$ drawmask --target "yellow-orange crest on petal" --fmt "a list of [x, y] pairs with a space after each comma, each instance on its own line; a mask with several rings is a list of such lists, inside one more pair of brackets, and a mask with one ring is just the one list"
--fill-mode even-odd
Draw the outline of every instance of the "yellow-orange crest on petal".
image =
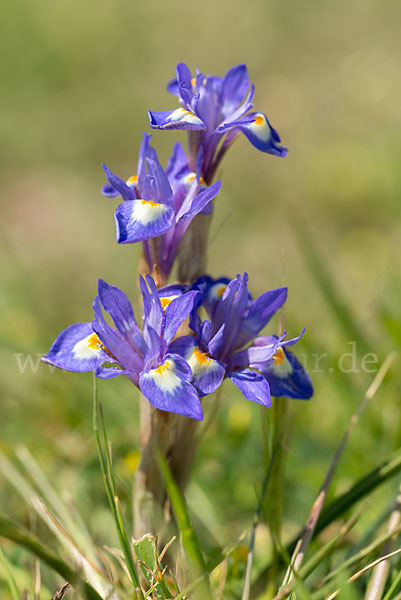
[[87, 339], [88, 347], [94, 350], [98, 349], [99, 348], [104, 348], [103, 344], [102, 343], [96, 333], [94, 333]]
[[158, 366], [155, 370], [155, 373], [159, 374], [157, 375], [161, 375], [165, 374], [169, 367], [169, 361], [167, 360], [162, 364]]
[[283, 361], [285, 357], [285, 355], [283, 350], [280, 346], [277, 351], [274, 355], [273, 358], [274, 364], [281, 364]]
[[150, 200], [141, 200], [141, 204], [144, 206], [152, 207], [153, 208], [158, 207], [161, 205], [158, 203], [156, 203]]
[[195, 360], [201, 365], [211, 364], [212, 360], [208, 355], [209, 354], [201, 352], [199, 348], [195, 346], [193, 353]]
[[167, 307], [171, 302], [173, 298], [171, 297], [163, 297], [159, 299], [161, 300], [160, 301], [164, 312]]

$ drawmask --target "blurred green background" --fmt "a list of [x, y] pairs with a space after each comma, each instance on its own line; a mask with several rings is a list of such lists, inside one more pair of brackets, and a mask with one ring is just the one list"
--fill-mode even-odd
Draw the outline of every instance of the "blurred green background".
[[[254, 108], [265, 112], [289, 149], [289, 156], [283, 160], [259, 153], [242, 137], [232, 148], [222, 164], [223, 189], [216, 202], [209, 249], [209, 270], [214, 276], [248, 271], [254, 295], [284, 283], [290, 287], [286, 311], [288, 333], [293, 337], [305, 326], [308, 331], [296, 350], [305, 357], [317, 391], [310, 403], [292, 403], [294, 433], [289, 453], [286, 486], [286, 534], [293, 532], [303, 523], [345, 425], [374, 374], [339, 372], [337, 360], [356, 340], [359, 357], [367, 352], [376, 353], [380, 361], [400, 343], [401, 135], [401, 68], [400, 3], [393, 0], [242, 2], [238, 0], [199, 3], [72, 0], [43, 1], [11, 0], [3, 4], [0, 25], [1, 77], [0, 119], [1, 187], [0, 298], [0, 448], [11, 457], [19, 445], [27, 446], [56, 487], [71, 497], [98, 538], [107, 541], [110, 527], [91, 427], [91, 376], [53, 372], [37, 362], [60, 331], [73, 322], [89, 320], [98, 277], [123, 288], [136, 303], [136, 266], [140, 248], [115, 244], [112, 201], [101, 197], [102, 160], [124, 178], [134, 173], [142, 131], [149, 131], [146, 109], [167, 110], [176, 106], [164, 87], [173, 76], [179, 60], [208, 74], [223, 75], [231, 66], [245, 61], [256, 88]], [[226, 381], [217, 417], [201, 446], [188, 498], [195, 513], [202, 517], [222, 544], [250, 526], [257, 499], [254, 486], [263, 477], [263, 449], [259, 407], [246, 401]], [[341, 464], [334, 490], [342, 490], [401, 444], [399, 361], [365, 414]], [[98, 384], [123, 494], [128, 508], [131, 475], [138, 461], [138, 393], [124, 378]], [[0, 482], [0, 511], [27, 521], [27, 511], [6, 482]], [[153, 141], [164, 164], [176, 139], [186, 142], [184, 132], [154, 132]], [[393, 498], [394, 482], [381, 489], [365, 518], [375, 519]], [[333, 308], [333, 292], [321, 278], [327, 278], [351, 317], [352, 327], [347, 329], [341, 310]], [[327, 353], [313, 374], [313, 353]], [[30, 354], [34, 363], [20, 370]]]

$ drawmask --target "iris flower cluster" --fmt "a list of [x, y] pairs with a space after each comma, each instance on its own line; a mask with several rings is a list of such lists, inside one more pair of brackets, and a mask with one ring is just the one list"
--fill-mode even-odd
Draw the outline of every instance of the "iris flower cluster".
[[[117, 243], [124, 244], [141, 242], [149, 274], [139, 279], [143, 306], [141, 319], [136, 319], [130, 301], [121, 290], [100, 280], [93, 304], [93, 321], [73, 324], [58, 336], [43, 361], [67, 371], [84, 372], [93, 371], [101, 380], [125, 375], [156, 408], [199, 420], [203, 418], [201, 399], [217, 390], [226, 378], [230, 379], [246, 399], [269, 407], [271, 395], [309, 400], [313, 393], [312, 383], [302, 365], [289, 349], [305, 333], [286, 341], [284, 335], [259, 336], [261, 332], [288, 297], [286, 287], [265, 292], [254, 301], [248, 289], [248, 275], [216, 279], [204, 274], [194, 282], [165, 285], [169, 281], [179, 247], [192, 221], [200, 214], [211, 214], [214, 200], [220, 191], [221, 181], [212, 182], [217, 167], [228, 148], [241, 132], [261, 151], [283, 157], [288, 151], [279, 145], [280, 137], [263, 113], [251, 112], [254, 87], [250, 82], [244, 64], [230, 69], [223, 78], [204, 75], [198, 71], [193, 78], [187, 66], [181, 63], [177, 67], [177, 77], [168, 84], [168, 90], [177, 97], [181, 106], [170, 111], [149, 112], [150, 124], [154, 129], [187, 129], [189, 134], [189, 153], [177, 142], [165, 169], [161, 166], [156, 151], [150, 144], [151, 136], [145, 133], [140, 147], [136, 173], [124, 181], [103, 164], [107, 182], [102, 189], [103, 196], [122, 199], [114, 214]], [[114, 327], [106, 319], [104, 313], [110, 317]], [[184, 326], [186, 335], [179, 335]]]

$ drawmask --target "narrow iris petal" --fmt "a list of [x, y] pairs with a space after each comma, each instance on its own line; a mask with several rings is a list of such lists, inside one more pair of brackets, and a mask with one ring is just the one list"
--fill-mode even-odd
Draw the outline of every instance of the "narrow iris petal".
[[183, 63], [179, 63], [177, 66], [177, 74], [178, 92], [182, 100], [187, 107], [190, 107], [192, 100], [193, 95], [192, 92], [191, 73], [188, 67]]
[[131, 200], [135, 199], [135, 193], [132, 188], [128, 186], [126, 182], [114, 174], [106, 165], [102, 164], [104, 170], [107, 178], [111, 186], [122, 196], [123, 200]]
[[104, 281], [100, 279], [98, 285], [98, 294], [104, 310], [110, 314], [119, 332], [125, 335], [132, 335], [139, 332], [139, 328], [136, 322], [132, 306], [127, 296], [117, 287], [109, 285]]
[[200, 292], [194, 291], [190, 291], [174, 299], [167, 305], [165, 312], [164, 335], [167, 345], [171, 342], [180, 326], [188, 317], [194, 308], [200, 303], [201, 297]]
[[237, 108], [243, 101], [250, 84], [246, 65], [242, 64], [232, 68], [225, 74], [222, 84], [222, 111], [224, 115], [228, 114]]

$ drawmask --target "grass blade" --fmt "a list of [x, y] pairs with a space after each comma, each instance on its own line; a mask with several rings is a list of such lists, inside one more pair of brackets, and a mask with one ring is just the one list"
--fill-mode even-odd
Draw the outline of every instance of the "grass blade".
[[298, 572], [311, 540], [325, 501], [330, 486], [336, 469], [347, 443], [367, 404], [372, 399], [383, 380], [395, 357], [395, 353], [390, 353], [386, 358], [368, 389], [356, 412], [352, 417], [345, 433], [337, 449], [333, 459], [326, 474], [324, 481], [317, 497], [313, 505], [302, 535], [297, 543], [291, 559], [290, 567], [287, 571], [283, 582], [283, 586], [290, 582], [294, 572]]
[[9, 565], [9, 563], [3, 550], [0, 545], [0, 565], [2, 568], [4, 573], [5, 579], [9, 588], [13, 600], [19, 600], [20, 597], [15, 580]]
[[[141, 587], [137, 570], [133, 558], [129, 542], [126, 533], [121, 512], [118, 498], [116, 494], [113, 472], [106, 431], [102, 414], [99, 410], [97, 395], [96, 379], [94, 374], [93, 401], [93, 426], [99, 457], [107, 494], [110, 506], [116, 527], [117, 532], [128, 570], [131, 580], [135, 587], [135, 595], [142, 600], [144, 600], [144, 595]], [[99, 419], [102, 430], [104, 444], [103, 448], [98, 425]]]
[[383, 600], [390, 600], [395, 597], [394, 596], [397, 591], [401, 588], [401, 569], [396, 576], [388, 590], [383, 598]]
[[263, 483], [262, 491], [254, 517], [252, 526], [246, 570], [244, 580], [244, 584], [242, 596], [242, 600], [249, 600], [251, 581], [251, 576], [254, 552], [254, 548], [256, 532], [259, 522], [264, 500], [267, 490], [268, 483], [271, 475], [278, 446], [278, 440], [271, 454], [271, 457], [266, 472]]
[[185, 500], [173, 478], [170, 468], [165, 457], [158, 451], [158, 460], [172, 507], [174, 512], [181, 535], [184, 548], [189, 561], [189, 565], [193, 575], [197, 580], [199, 577], [199, 596], [203, 599], [212, 599], [209, 578], [207, 573], [207, 569], [198, 538], [193, 528]]
[[31, 552], [72, 585], [78, 588], [83, 593], [86, 600], [102, 600], [102, 598], [92, 586], [83, 580], [81, 574], [74, 570], [39, 541], [36, 537], [5, 517], [0, 516], [0, 536], [16, 543]]
[[[390, 566], [389, 561], [382, 561], [373, 571], [368, 586], [365, 600], [379, 600], [382, 598]], [[397, 498], [388, 523], [388, 532], [393, 532], [399, 525], [401, 517], [401, 486], [399, 489]], [[390, 538], [382, 549], [381, 556], [383, 556], [390, 553], [394, 539]]]
[[315, 535], [319, 533], [328, 525], [338, 518], [352, 506], [361, 499], [370, 493], [376, 488], [401, 471], [401, 448], [398, 454], [394, 459], [383, 462], [381, 465], [372, 471], [336, 500], [322, 512], [316, 526]]
[[[339, 518], [355, 504], [378, 487], [396, 475], [401, 472], [401, 449], [399, 449], [395, 457], [384, 462], [359, 481], [346, 492], [337, 499], [329, 506], [322, 510], [320, 517], [317, 523], [312, 537], [314, 538], [326, 527], [334, 521]], [[252, 595], [258, 595], [263, 588], [267, 573], [270, 566], [268, 564], [252, 587]], [[290, 554], [294, 551], [299, 538], [299, 534], [287, 547], [286, 551]]]
[[76, 543], [94, 563], [96, 560], [96, 556], [92, 541], [83, 521], [77, 514], [73, 516], [64, 503], [60, 496], [51, 485], [36, 461], [27, 448], [22, 446], [16, 449], [16, 454], [22, 466], [38, 488], [44, 500], [63, 526], [70, 534]]
[[388, 540], [391, 537], [396, 533], [400, 533], [401, 529], [401, 525], [399, 528], [391, 532], [387, 532], [354, 554], [348, 558], [340, 565], [324, 577], [319, 584], [318, 589], [325, 595], [325, 586], [334, 578], [338, 577], [345, 570], [350, 570], [351, 567], [357, 563], [362, 563], [370, 557], [373, 557], [375, 553], [379, 551]]

